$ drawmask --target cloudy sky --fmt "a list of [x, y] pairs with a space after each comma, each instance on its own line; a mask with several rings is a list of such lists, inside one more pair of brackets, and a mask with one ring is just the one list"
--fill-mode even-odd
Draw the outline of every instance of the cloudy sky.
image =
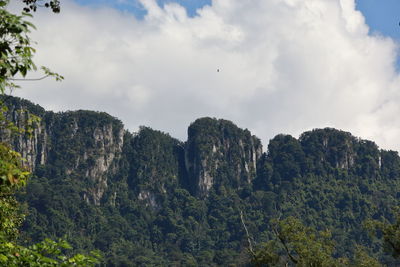
[[400, 0], [262, 0], [182, 0], [178, 1], [134, 0], [62, 0], [62, 14], [39, 11], [34, 20], [38, 30], [32, 36], [38, 42], [36, 60], [39, 65], [45, 65], [65, 76], [65, 81], [57, 83], [52, 80], [22, 84], [23, 89], [15, 93], [49, 109], [59, 111], [82, 109], [105, 111], [122, 120], [128, 130], [136, 131], [141, 124], [166, 132], [185, 141], [187, 126], [197, 118], [207, 116], [232, 120], [239, 126], [250, 130], [267, 144], [269, 139], [279, 133], [288, 133], [297, 136], [304, 131], [316, 128], [333, 127], [352, 132], [356, 136], [375, 141], [382, 148], [400, 150], [400, 76], [398, 70]]

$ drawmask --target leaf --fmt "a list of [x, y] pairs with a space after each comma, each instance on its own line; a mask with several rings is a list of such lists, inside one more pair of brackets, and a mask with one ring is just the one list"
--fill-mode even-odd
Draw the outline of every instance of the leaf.
[[8, 261], [8, 259], [5, 255], [1, 254], [0, 255], [0, 262], [3, 262], [4, 263]]

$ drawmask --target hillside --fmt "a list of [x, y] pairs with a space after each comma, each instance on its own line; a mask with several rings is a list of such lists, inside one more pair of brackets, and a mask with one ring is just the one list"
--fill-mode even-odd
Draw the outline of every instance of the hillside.
[[[397, 152], [382, 150], [373, 142], [355, 137], [347, 132], [330, 128], [316, 129], [303, 133], [298, 139], [281, 133], [271, 140], [264, 150], [260, 140], [246, 129], [241, 129], [230, 121], [207, 118], [196, 119], [188, 128], [188, 139], [184, 142], [149, 127], [141, 127], [138, 133], [127, 132], [119, 120], [105, 113], [89, 111], [50, 112], [25, 100], [6, 96], [9, 119], [20, 125], [25, 125], [33, 113], [42, 119], [34, 130], [31, 138], [24, 136], [11, 136], [3, 131], [1, 140], [8, 142], [27, 159], [26, 163], [34, 173], [25, 193], [20, 193], [20, 199], [28, 204], [28, 215], [23, 229], [25, 237], [35, 242], [45, 237], [66, 237], [76, 248], [84, 250], [96, 248], [104, 252], [107, 266], [243, 266], [248, 263], [247, 238], [243, 224], [247, 227], [255, 245], [272, 238], [269, 222], [272, 218], [282, 218], [292, 215], [300, 219], [307, 225], [322, 229], [331, 229], [337, 246], [337, 255], [350, 255], [358, 243], [371, 247], [370, 253], [379, 256], [384, 263], [395, 264], [379, 250], [380, 246], [376, 240], [371, 240], [361, 225], [367, 219], [385, 217], [392, 220], [392, 208], [400, 203], [400, 158]], [[244, 221], [239, 217], [242, 212]]]

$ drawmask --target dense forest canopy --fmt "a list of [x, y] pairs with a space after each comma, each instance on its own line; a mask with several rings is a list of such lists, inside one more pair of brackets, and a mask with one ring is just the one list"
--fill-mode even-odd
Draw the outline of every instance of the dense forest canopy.
[[[25, 193], [19, 194], [19, 200], [28, 204], [28, 215], [23, 227], [23, 235], [32, 242], [48, 237], [54, 238], [65, 237], [79, 251], [98, 249], [104, 253], [106, 264], [110, 266], [150, 266], [171, 265], [192, 266], [249, 265], [252, 259], [265, 259], [263, 252], [270, 251], [279, 265], [291, 260], [285, 256], [285, 247], [273, 246], [277, 250], [268, 250], [269, 242], [279, 242], [280, 231], [287, 236], [294, 233], [289, 226], [307, 236], [313, 231], [329, 233], [310, 241], [325, 247], [325, 256], [333, 262], [360, 263], [360, 255], [377, 264], [396, 265], [395, 250], [389, 246], [382, 250], [381, 240], [370, 236], [374, 229], [383, 229], [385, 224], [366, 227], [368, 220], [385, 218], [395, 223], [394, 208], [398, 205], [400, 158], [397, 152], [382, 150], [373, 142], [357, 138], [346, 132], [330, 128], [312, 130], [304, 133], [298, 138], [281, 134], [270, 140], [267, 151], [263, 152], [260, 140], [249, 132], [238, 127], [230, 121], [205, 118], [198, 119], [189, 126], [187, 141], [183, 142], [159, 131], [144, 126], [136, 133], [127, 132], [119, 120], [105, 113], [79, 111], [58, 113], [48, 112], [28, 101], [7, 96], [9, 109], [6, 117], [20, 125], [31, 113], [41, 117], [40, 123], [33, 132], [33, 141], [26, 136], [6, 139], [27, 158], [34, 171]], [[303, 260], [295, 239], [288, 238], [288, 246], [292, 246], [294, 256]], [[397, 228], [385, 231], [390, 238]], [[249, 253], [249, 242], [255, 254]], [[378, 230], [376, 237], [381, 237], [383, 232]], [[25, 116], [18, 112], [25, 109]]]
[[[350, 133], [330, 128], [312, 130], [304, 133], [298, 138], [280, 133], [271, 140], [264, 152], [260, 140], [246, 129], [241, 129], [230, 121], [212, 118], [199, 118], [188, 127], [188, 138], [184, 143], [163, 132], [142, 126], [137, 133], [127, 132], [119, 120], [105, 113], [82, 110], [58, 113], [50, 112], [28, 101], [6, 95], [6, 91], [19, 87], [15, 82], [37, 69], [32, 57], [35, 52], [29, 35], [34, 26], [28, 21], [31, 13], [42, 6], [56, 13], [60, 11], [59, 1], [22, 0], [25, 5], [21, 14], [12, 14], [7, 10], [8, 0], [0, 0], [0, 90], [1, 94], [0, 131], [0, 262], [4, 266], [89, 266], [98, 264], [100, 258], [97, 253], [85, 257], [86, 252], [97, 248], [104, 255], [102, 264], [109, 266], [362, 266], [399, 266], [400, 244], [400, 220], [396, 208], [399, 204], [400, 192], [400, 158], [397, 152], [382, 150], [373, 142], [354, 137]], [[44, 75], [36, 80], [51, 76], [61, 81], [63, 77], [43, 66]]]

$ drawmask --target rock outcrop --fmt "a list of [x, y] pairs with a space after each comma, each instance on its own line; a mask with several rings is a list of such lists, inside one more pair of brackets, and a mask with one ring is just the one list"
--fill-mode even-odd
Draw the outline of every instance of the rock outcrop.
[[44, 126], [39, 119], [44, 116], [45, 112], [43, 108], [28, 101], [12, 97], [6, 97], [5, 99], [8, 104], [4, 113], [7, 124], [12, 122], [13, 126], [1, 130], [0, 141], [10, 144], [18, 151], [19, 151], [24, 159], [25, 159], [24, 164], [28, 166], [31, 170], [34, 170], [35, 166], [39, 164], [45, 164], [47, 156], [47, 134]]
[[[142, 127], [138, 133], [132, 134], [124, 130], [122, 123], [108, 114], [90, 111], [79, 111], [58, 113], [47, 112], [42, 108], [27, 101], [9, 96], [7, 101], [9, 108], [6, 114], [7, 118], [21, 128], [31, 127], [30, 135], [13, 135], [8, 131], [1, 132], [1, 140], [9, 143], [26, 158], [26, 163], [34, 171], [39, 166], [53, 166], [44, 175], [74, 179], [82, 183], [81, 194], [83, 199], [97, 206], [107, 201], [104, 197], [108, 194], [110, 203], [118, 204], [116, 189], [110, 189], [109, 184], [116, 180], [122, 181], [137, 199], [156, 209], [165, 195], [173, 192], [177, 188], [186, 188], [195, 196], [206, 198], [211, 190], [239, 190], [251, 186], [269, 189], [271, 184], [279, 184], [284, 181], [290, 182], [312, 171], [321, 174], [339, 169], [349, 172], [355, 172], [378, 178], [380, 169], [385, 168], [384, 172], [395, 175], [399, 171], [386, 168], [394, 158], [390, 153], [380, 151], [373, 142], [357, 139], [349, 133], [330, 128], [313, 130], [302, 134], [299, 139], [286, 135], [278, 135], [270, 141], [267, 152], [263, 154], [261, 142], [246, 129], [242, 129], [229, 121], [210, 118], [201, 118], [192, 123], [188, 129], [188, 139], [185, 143], [171, 137], [167, 134], [147, 127]], [[352, 166], [358, 166], [356, 171]]]
[[257, 162], [262, 153], [262, 146], [260, 140], [254, 136], [247, 130], [240, 129], [230, 121], [207, 118], [201, 118], [192, 123], [188, 130], [188, 138], [185, 149], [185, 163], [193, 191], [198, 195], [204, 197], [213, 186], [221, 187], [227, 187], [237, 189], [250, 184], [254, 177], [257, 167]]
[[[315, 168], [330, 170], [341, 169], [350, 172], [361, 172], [366, 175], [372, 176], [376, 176], [382, 166], [381, 167], [382, 158], [381, 154], [385, 152], [380, 150], [374, 142], [357, 138], [353, 136], [348, 132], [343, 131], [331, 128], [327, 128], [323, 129], [317, 129], [303, 133], [299, 139], [305, 154], [305, 155]], [[358, 170], [354, 170], [354, 166], [358, 166]]]
[[59, 167], [58, 171], [67, 176], [87, 180], [86, 185], [82, 193], [84, 199], [93, 204], [99, 205], [107, 187], [108, 176], [115, 172], [115, 160], [119, 158], [122, 150], [124, 131], [122, 123], [108, 114], [89, 111], [80, 111], [59, 113], [45, 112], [42, 108], [27, 101], [16, 98], [9, 98], [8, 107], [6, 114], [7, 119], [15, 124], [25, 134], [13, 134], [11, 130], [5, 130], [1, 136], [1, 141], [9, 143], [26, 159], [26, 163], [34, 173], [37, 166], [54, 165]]
[[[349, 249], [356, 247], [356, 241], [365, 236], [358, 226], [368, 218], [390, 217], [390, 207], [399, 205], [400, 159], [398, 152], [379, 150], [375, 143], [357, 138], [346, 132], [330, 128], [313, 130], [296, 137], [280, 134], [270, 140], [267, 151], [263, 152], [260, 140], [245, 129], [241, 129], [230, 121], [207, 118], [198, 119], [189, 126], [187, 142], [178, 141], [165, 133], [142, 126], [136, 134], [125, 131], [120, 121], [105, 113], [86, 111], [53, 113], [22, 99], [7, 97], [8, 111], [0, 112], [0, 116], [4, 115], [20, 129], [27, 129], [27, 134], [13, 135], [11, 129], [0, 131], [0, 140], [8, 143], [25, 158], [33, 173], [24, 193], [17, 196], [20, 201], [28, 204], [29, 210], [23, 230], [30, 240], [37, 243], [45, 237], [68, 237], [79, 250], [100, 249], [105, 257], [104, 265], [121, 266], [196, 266], [241, 264], [235, 261], [248, 249], [246, 239], [252, 235], [257, 243], [266, 242], [271, 235], [269, 222], [272, 218], [294, 216], [322, 229], [335, 229], [340, 255], [348, 255]], [[245, 222], [249, 232], [242, 230]]]

